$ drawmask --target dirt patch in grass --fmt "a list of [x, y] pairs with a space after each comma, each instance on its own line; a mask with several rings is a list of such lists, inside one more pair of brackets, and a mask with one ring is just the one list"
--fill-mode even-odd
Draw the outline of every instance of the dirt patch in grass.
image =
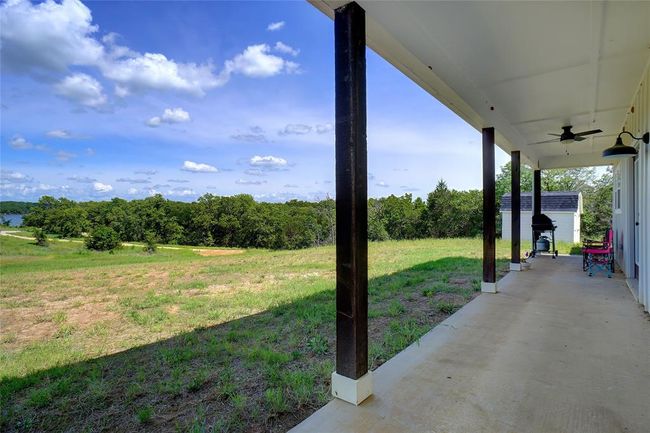
[[94, 326], [97, 322], [118, 320], [120, 315], [108, 309], [109, 303], [103, 302], [94, 302], [88, 299], [76, 298], [69, 298], [64, 300], [44, 302], [44, 306], [19, 308], [1, 311], [0, 318], [2, 325], [3, 332], [15, 336], [10, 343], [4, 347], [8, 350], [24, 346], [31, 343], [38, 342], [60, 337], [64, 333], [69, 333], [75, 330], [84, 330]]
[[462, 295], [454, 293], [440, 293], [433, 295], [432, 299], [434, 303], [444, 303], [461, 306], [467, 302], [466, 298]]
[[24, 346], [35, 341], [44, 341], [53, 338], [58, 329], [57, 325], [50, 321], [45, 321], [37, 323], [32, 323], [28, 326], [23, 326], [23, 322], [19, 319], [21, 312], [14, 310], [7, 314], [3, 314], [0, 319], [3, 337], [10, 336], [12, 337], [2, 341], [3, 344], [0, 346], [7, 350], [13, 350]]
[[193, 251], [202, 256], [208, 257], [211, 256], [220, 256], [233, 255], [242, 254], [246, 251], [244, 250], [230, 249], [226, 250], [202, 249], [193, 249]]
[[[95, 324], [96, 322], [105, 321], [118, 320], [120, 316], [116, 312], [107, 310], [109, 303], [86, 303], [76, 307], [65, 309], [67, 312], [67, 322], [72, 325], [78, 328], [83, 329]], [[69, 303], [73, 305], [74, 301]]]

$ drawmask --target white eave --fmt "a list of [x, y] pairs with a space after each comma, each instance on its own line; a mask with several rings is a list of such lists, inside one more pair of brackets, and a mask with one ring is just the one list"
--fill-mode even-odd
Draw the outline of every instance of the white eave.
[[[601, 156], [602, 150], [612, 145], [621, 128], [644, 71], [650, 62], [650, 2], [453, 2], [362, 1], [357, 2], [366, 11], [367, 45], [475, 128], [495, 126], [497, 143], [504, 151], [521, 150], [523, 161], [536, 168], [572, 167], [609, 164]], [[574, 132], [600, 128], [603, 133], [566, 145], [560, 143], [528, 144], [552, 138], [548, 133], [561, 133], [561, 126], [572, 124]], [[335, 9], [348, 1], [308, 0], [318, 9], [333, 18]]]

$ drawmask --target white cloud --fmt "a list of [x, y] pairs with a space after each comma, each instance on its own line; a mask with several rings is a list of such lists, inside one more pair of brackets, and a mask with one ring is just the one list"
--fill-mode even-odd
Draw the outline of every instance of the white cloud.
[[12, 148], [20, 150], [30, 149], [33, 148], [33, 144], [28, 141], [24, 138], [20, 136], [14, 136], [10, 141], [9, 143]]
[[134, 171], [134, 174], [139, 174], [150, 175], [150, 176], [154, 175], [158, 173], [157, 170], [143, 169], [142, 170], [138, 170]]
[[[232, 59], [225, 62], [222, 70], [215, 74], [213, 63], [181, 63], [169, 58], [162, 53], [138, 52], [117, 44], [119, 35], [110, 32], [99, 40], [96, 36], [99, 30], [98, 26], [92, 24], [92, 15], [89, 9], [78, 0], [64, 0], [60, 3], [50, 0], [34, 5], [25, 0], [9, 0], [0, 6], [0, 24], [2, 29], [0, 42], [3, 68], [24, 72], [51, 71], [66, 71], [71, 66], [83, 66], [97, 68], [105, 78], [113, 82], [115, 95], [123, 99], [135, 91], [157, 90], [182, 92], [202, 97], [210, 89], [222, 86], [228, 82], [232, 74], [238, 73], [250, 77], [267, 77], [283, 73], [297, 73], [300, 68], [298, 64], [270, 54], [270, 48], [267, 44], [251, 45]], [[73, 92], [84, 105], [96, 107], [105, 103], [106, 97], [95, 89], [93, 94], [82, 97]], [[279, 52], [292, 55], [296, 50], [287, 50], [288, 46], [275, 44]], [[269, 24], [269, 30], [277, 30], [283, 27], [284, 21]], [[71, 90], [60, 90], [65, 96]]]
[[168, 191], [168, 195], [177, 196], [182, 196], [180, 197], [195, 195], [195, 191], [191, 189], [176, 188]]
[[262, 170], [258, 168], [252, 168], [250, 169], [246, 169], [244, 173], [248, 175], [255, 176], [267, 176], [267, 173], [266, 173]]
[[0, 180], [3, 183], [7, 182], [14, 183], [30, 183], [34, 179], [29, 176], [19, 172], [8, 170], [7, 171], [3, 170], [4, 171], [0, 171]]
[[138, 193], [138, 189], [132, 187], [128, 189], [127, 192], [130, 195], [134, 195]]
[[114, 89], [114, 92], [116, 96], [120, 98], [124, 98], [130, 95], [130, 91], [125, 87], [120, 85], [116, 85]]
[[266, 181], [254, 180], [239, 179], [234, 183], [241, 185], [261, 185], [266, 183]]
[[312, 127], [308, 125], [302, 124], [287, 124], [283, 129], [279, 131], [279, 135], [302, 135], [307, 134], [312, 131]]
[[57, 151], [55, 156], [57, 160], [65, 162], [77, 156], [76, 155], [76, 154], [68, 152], [62, 150], [58, 150], [60, 151]]
[[49, 70], [56, 71], [64, 71], [70, 65], [94, 65], [105, 55], [102, 45], [91, 36], [98, 31], [98, 27], [92, 24], [91, 12], [82, 2], [73, 0], [64, 0], [60, 3], [50, 0], [33, 5], [29, 1], [19, 0], [9, 0], [0, 7], [0, 19], [3, 68], [19, 71]]
[[184, 161], [183, 166], [181, 170], [192, 172], [218, 172], [217, 168], [208, 164], [203, 163], [199, 163], [191, 161]]
[[162, 116], [155, 116], [149, 119], [146, 124], [151, 127], [156, 127], [163, 123], [171, 124], [176, 123], [182, 123], [187, 122], [191, 120], [190, 116], [188, 112], [179, 107], [177, 108], [168, 108], [164, 110]]
[[282, 53], [291, 55], [295, 57], [296, 56], [300, 53], [300, 50], [292, 47], [280, 41], [277, 41], [274, 47], [274, 50]]
[[24, 183], [10, 183], [0, 182], [0, 189], [4, 195], [13, 196], [17, 194], [25, 196], [30, 194], [57, 191], [64, 193], [70, 188], [67, 186], [56, 186], [42, 183], [35, 185], [31, 185]]
[[72, 138], [72, 134], [69, 131], [60, 129], [56, 129], [54, 130], [48, 131], [46, 135], [50, 137], [62, 139], [67, 139]]
[[189, 113], [181, 108], [174, 108], [172, 109], [168, 108], [163, 111], [162, 119], [164, 122], [171, 123], [179, 123], [186, 122], [190, 121], [190, 117]]
[[151, 127], [156, 127], [160, 125], [162, 121], [162, 119], [158, 116], [154, 116], [147, 121], [146, 124]]
[[334, 128], [332, 124], [331, 123], [328, 123], [324, 124], [319, 124], [315, 125], [315, 131], [319, 134], [323, 134], [331, 132]]
[[10, 146], [14, 149], [19, 150], [28, 150], [32, 149], [40, 151], [47, 151], [47, 147], [43, 145], [39, 145], [31, 143], [20, 135], [15, 135], [9, 142]]
[[97, 181], [97, 179], [92, 178], [88, 177], [84, 177], [76, 175], [74, 175], [69, 177], [68, 176], [67, 180], [80, 183], [93, 183]]
[[300, 66], [295, 63], [287, 61], [280, 57], [269, 53], [271, 48], [266, 44], [250, 45], [245, 49], [243, 53], [237, 55], [231, 60], [226, 61], [223, 70], [220, 74], [225, 81], [229, 79], [231, 74], [237, 73], [256, 78], [273, 76], [283, 72], [290, 73], [296, 72]]
[[376, 186], [384, 188], [388, 188], [390, 185], [383, 181], [380, 181], [376, 183]]
[[157, 53], [147, 53], [143, 54], [131, 53], [132, 57], [116, 58], [107, 58], [98, 65], [105, 77], [117, 83], [116, 94], [123, 97], [135, 90], [170, 90], [183, 92], [199, 96], [203, 96], [209, 89], [223, 85], [228, 80], [213, 74], [213, 67], [210, 63], [201, 65], [193, 63], [177, 63], [163, 54]]
[[85, 152], [87, 156], [93, 156], [97, 153], [96, 152], [93, 148], [89, 147], [85, 149]]
[[116, 182], [121, 183], [141, 184], [146, 184], [151, 183], [151, 181], [147, 179], [131, 178], [120, 178], [116, 179]]
[[267, 28], [268, 31], [276, 31], [281, 29], [285, 26], [285, 22], [284, 21], [281, 21], [277, 22], [273, 22], [268, 25]]
[[95, 78], [83, 73], [76, 73], [66, 77], [61, 81], [55, 85], [55, 93], [67, 99], [85, 106], [93, 108], [97, 108], [103, 105], [107, 102], [107, 98], [103, 91], [102, 85]]
[[101, 193], [105, 193], [109, 192], [113, 190], [113, 188], [110, 184], [106, 184], [99, 182], [94, 182], [93, 185], [93, 191]]
[[231, 135], [231, 138], [235, 140], [240, 141], [252, 143], [266, 143], [268, 140], [264, 134], [244, 133], [240, 133], [242, 134], [237, 134]]
[[272, 156], [261, 156], [255, 155], [250, 159], [249, 163], [251, 166], [262, 167], [283, 167], [287, 165], [287, 161], [284, 158]]

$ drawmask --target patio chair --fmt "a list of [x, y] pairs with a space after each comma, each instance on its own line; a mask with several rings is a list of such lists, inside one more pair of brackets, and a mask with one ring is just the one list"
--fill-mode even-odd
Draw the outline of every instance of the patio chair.
[[610, 229], [607, 229], [604, 234], [601, 240], [595, 240], [587, 238], [583, 239], [582, 249], [583, 263], [583, 271], [586, 271], [588, 268], [588, 261], [587, 263], [588, 254], [585, 250], [592, 248], [597, 248], [602, 249], [608, 240]]
[[583, 261], [586, 256], [586, 269], [590, 277], [594, 275], [597, 272], [602, 271], [607, 273], [608, 278], [612, 277], [614, 270], [613, 237], [613, 231], [609, 228], [606, 239], [600, 246], [592, 244], [583, 249]]

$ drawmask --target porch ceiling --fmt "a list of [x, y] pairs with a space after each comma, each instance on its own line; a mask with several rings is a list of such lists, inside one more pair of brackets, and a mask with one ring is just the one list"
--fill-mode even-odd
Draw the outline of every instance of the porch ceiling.
[[[359, 0], [359, 4], [366, 10], [368, 46], [412, 79], [428, 92], [477, 129], [493, 125], [497, 131], [497, 143], [504, 151], [520, 150], [526, 162], [537, 168], [549, 168], [608, 164], [600, 155], [603, 149], [612, 145], [616, 134], [620, 131], [634, 94], [650, 59], [650, 2], [382, 2]], [[555, 143], [533, 145], [528, 144], [552, 138], [547, 133], [561, 133], [561, 126], [572, 124], [574, 132], [600, 128], [604, 133], [567, 145]], [[335, 9], [348, 1], [308, 0], [331, 18]]]

